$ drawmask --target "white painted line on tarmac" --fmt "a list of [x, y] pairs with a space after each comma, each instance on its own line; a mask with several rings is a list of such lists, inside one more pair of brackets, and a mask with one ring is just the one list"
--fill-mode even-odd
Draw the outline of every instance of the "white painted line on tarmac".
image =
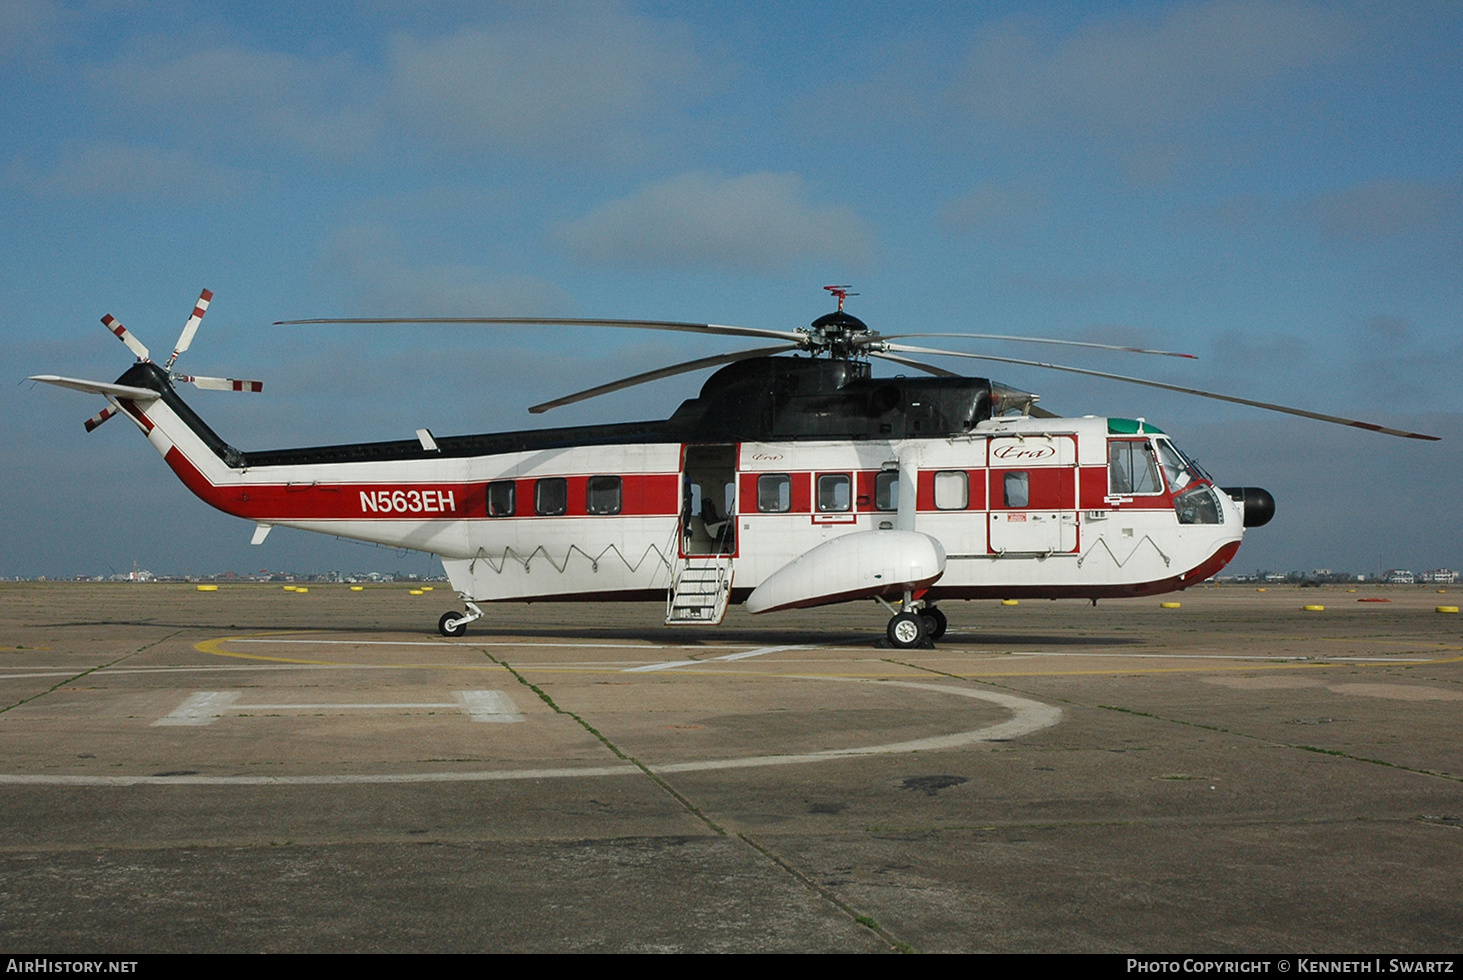
[[154, 726], [206, 726], [230, 713], [256, 712], [371, 710], [456, 709], [466, 712], [474, 722], [523, 722], [523, 717], [509, 696], [499, 691], [488, 689], [455, 692], [457, 700], [446, 702], [388, 702], [240, 704], [241, 691], [198, 692], [186, 698], [182, 704], [167, 715], [154, 722]]
[[1322, 655], [1309, 656], [1205, 654], [1129, 653], [1095, 653], [1028, 651], [1007, 651], [1008, 655], [1019, 657], [1062, 657], [1079, 658], [1203, 660], [1229, 660], [1283, 662], [1332, 661], [1361, 662], [1404, 663], [1410, 662], [1427, 663], [1436, 658], [1407, 658], [1383, 656], [1365, 657], [1337, 657]]
[[[1030, 699], [985, 689], [906, 681], [876, 681], [808, 675], [788, 675], [789, 679], [877, 685], [945, 694], [993, 703], [1013, 713], [1008, 720], [978, 729], [902, 742], [805, 753], [770, 755], [645, 766], [651, 773], [666, 774], [824, 762], [839, 759], [953, 749], [978, 743], [1009, 740], [1053, 726], [1062, 719], [1062, 709]], [[642, 769], [629, 763], [592, 767], [462, 772], [425, 772], [386, 774], [325, 774], [286, 776], [205, 776], [0, 774], [0, 785], [96, 786], [175, 785], [235, 786], [256, 785], [337, 785], [478, 782], [526, 779], [591, 778], [641, 774]]]
[[702, 665], [718, 661], [735, 661], [782, 651], [808, 649], [807, 645], [788, 645], [784, 646], [769, 646], [701, 660], [685, 660], [669, 661], [629, 668], [622, 672], [648, 672], [666, 670], [686, 666]]
[[805, 645], [788, 645], [767, 647], [711, 658], [715, 661], [734, 661], [772, 653], [793, 650], [811, 649]]
[[329, 710], [383, 710], [460, 708], [460, 704], [456, 702], [416, 703], [292, 703], [270, 704], [234, 704], [231, 710], [238, 711]]
[[524, 718], [509, 695], [503, 692], [490, 690], [457, 691], [460, 706], [469, 714], [473, 722], [508, 723], [524, 722]]
[[247, 644], [345, 645], [352, 646], [441, 646], [459, 648], [498, 647], [533, 647], [643, 650], [667, 648], [656, 644], [629, 644], [560, 642], [524, 642], [502, 641], [483, 642], [471, 641], [454, 642], [440, 641], [384, 641], [242, 638], [226, 638], [225, 642]]
[[680, 660], [676, 661], [668, 661], [629, 668], [625, 668], [623, 672], [648, 672], [666, 670], [684, 666], [696, 665], [701, 663], [701, 661], [691, 660]]
[[153, 726], [206, 726], [224, 715], [242, 694], [237, 691], [217, 691], [215, 692], [198, 692], [190, 696], [180, 705], [167, 715], [153, 722]]

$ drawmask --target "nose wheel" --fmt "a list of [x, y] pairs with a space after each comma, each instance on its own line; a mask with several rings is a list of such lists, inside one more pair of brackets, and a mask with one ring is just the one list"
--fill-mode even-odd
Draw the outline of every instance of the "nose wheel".
[[890, 646], [899, 649], [929, 648], [933, 646], [933, 641], [945, 635], [948, 627], [948, 620], [944, 613], [935, 606], [926, 604], [907, 593], [901, 608], [897, 609], [884, 599], [876, 596], [875, 600], [892, 614], [886, 630], [886, 635]]
[[892, 647], [900, 649], [911, 649], [929, 646], [929, 639], [925, 616], [912, 612], [902, 612], [897, 614], [890, 620], [885, 633]]
[[944, 613], [935, 606], [928, 606], [919, 612], [924, 621], [927, 636], [931, 640], [938, 640], [946, 633], [948, 626], [948, 620]]

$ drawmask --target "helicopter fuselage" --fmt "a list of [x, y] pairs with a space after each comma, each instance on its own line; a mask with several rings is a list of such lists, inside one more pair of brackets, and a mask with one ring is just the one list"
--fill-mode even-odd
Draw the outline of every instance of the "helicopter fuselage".
[[[1140, 596], [1182, 589], [1215, 573], [1234, 557], [1247, 522], [1244, 491], [1222, 492], [1159, 431], [1139, 420], [992, 415], [992, 403], [1022, 395], [978, 378], [870, 379], [862, 362], [801, 358], [764, 358], [724, 367], [668, 420], [468, 436], [245, 453], [226, 444], [190, 410], [155, 366], [139, 362], [116, 384], [155, 391], [157, 398], [118, 400], [189, 489], [214, 508], [258, 524], [257, 542], [276, 524], [440, 555], [453, 586], [467, 602], [673, 598], [687, 569], [717, 567], [730, 602], [749, 600], [755, 612], [865, 598], [933, 603], [943, 599]], [[893, 546], [902, 532], [932, 542], [913, 558]]]

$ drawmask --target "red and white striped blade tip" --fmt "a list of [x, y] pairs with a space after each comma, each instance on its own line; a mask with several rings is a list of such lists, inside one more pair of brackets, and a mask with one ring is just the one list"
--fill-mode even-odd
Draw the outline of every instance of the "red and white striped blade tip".
[[179, 379], [193, 384], [200, 389], [254, 392], [261, 392], [263, 383], [259, 381], [244, 380], [224, 378], [185, 376]]
[[115, 335], [141, 360], [148, 360], [150, 355], [147, 347], [109, 313], [100, 319], [104, 326]]
[[211, 290], [203, 289], [193, 311], [185, 325], [169, 360], [169, 365], [182, 353], [188, 349], [193, 339], [213, 297]]
[[85, 431], [89, 433], [104, 423], [117, 413], [118, 409], [108, 406], [84, 422]]

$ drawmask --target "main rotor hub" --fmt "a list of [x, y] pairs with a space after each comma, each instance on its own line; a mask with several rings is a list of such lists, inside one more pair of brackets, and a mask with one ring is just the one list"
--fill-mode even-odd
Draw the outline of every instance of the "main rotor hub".
[[825, 351], [837, 357], [856, 357], [864, 353], [870, 339], [878, 335], [862, 321], [856, 317], [839, 310], [819, 317], [812, 322], [807, 332], [808, 340], [807, 348], [815, 353]]

